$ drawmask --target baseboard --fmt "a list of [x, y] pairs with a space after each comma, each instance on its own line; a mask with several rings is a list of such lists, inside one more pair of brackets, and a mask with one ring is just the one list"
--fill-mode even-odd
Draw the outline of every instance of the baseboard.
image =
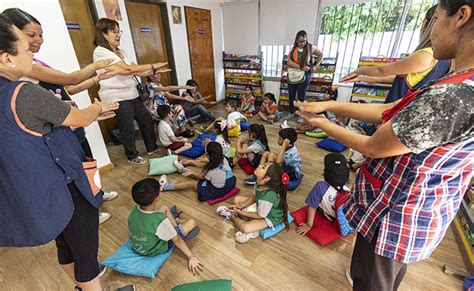
[[113, 163], [109, 163], [101, 167], [99, 167], [99, 171], [100, 173], [104, 173], [114, 168], [114, 164]]

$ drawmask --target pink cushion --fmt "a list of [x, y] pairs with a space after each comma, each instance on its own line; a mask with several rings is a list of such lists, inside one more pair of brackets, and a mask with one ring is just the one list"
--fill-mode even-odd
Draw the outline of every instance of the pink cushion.
[[[317, 211], [313, 223], [313, 228], [305, 235], [320, 245], [324, 246], [336, 240], [341, 237], [341, 235], [333, 222], [329, 221], [324, 215]], [[306, 222], [308, 209], [309, 205], [299, 209], [291, 214], [295, 221], [297, 225]]]
[[231, 191], [224, 195], [218, 198], [207, 200], [207, 202], [210, 206], [211, 205], [224, 201], [240, 192], [240, 189], [236, 187], [234, 187]]
[[245, 158], [241, 158], [238, 163], [239, 163], [240, 167], [243, 169], [246, 174], [250, 175], [254, 173], [255, 169], [250, 163], [251, 162], [247, 159], [249, 158], [243, 157]]

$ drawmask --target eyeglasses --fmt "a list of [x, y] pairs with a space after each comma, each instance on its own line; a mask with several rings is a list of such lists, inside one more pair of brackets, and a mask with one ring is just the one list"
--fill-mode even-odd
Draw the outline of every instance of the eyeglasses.
[[298, 43], [306, 43], [306, 38], [305, 40], [300, 40], [296, 42]]
[[111, 32], [116, 35], [121, 34], [123, 34], [123, 30], [119, 30], [116, 29], [112, 30], [108, 30]]

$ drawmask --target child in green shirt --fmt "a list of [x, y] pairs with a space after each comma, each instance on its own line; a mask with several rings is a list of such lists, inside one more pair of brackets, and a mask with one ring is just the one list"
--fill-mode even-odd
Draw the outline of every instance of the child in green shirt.
[[164, 253], [174, 245], [184, 253], [188, 259], [188, 269], [195, 275], [202, 271], [202, 266], [198, 258], [195, 257], [187, 245], [185, 241], [194, 237], [199, 233], [199, 227], [197, 227], [193, 219], [183, 220], [178, 224], [175, 219], [178, 216], [174, 207], [170, 210], [167, 206], [162, 206], [156, 211], [156, 206], [159, 200], [160, 185], [158, 181], [152, 178], [149, 178], [136, 182], [132, 188], [132, 198], [136, 204], [132, 210], [128, 218], [128, 223], [129, 239], [132, 245], [133, 250], [139, 254], [146, 256], [153, 256]]
[[[289, 228], [288, 217], [287, 218], [288, 207], [286, 199], [287, 185], [290, 177], [283, 171], [283, 167], [273, 162], [270, 162], [265, 164], [259, 165], [255, 172], [257, 183], [255, 190], [255, 195], [250, 196], [240, 195], [235, 197], [233, 205], [225, 206], [221, 206], [216, 209], [216, 213], [234, 222], [235, 225], [238, 230], [235, 235], [235, 240], [240, 243], [244, 243], [259, 236], [259, 231], [268, 227], [273, 228], [284, 221], [287, 229]], [[252, 210], [254, 204], [257, 210]]]

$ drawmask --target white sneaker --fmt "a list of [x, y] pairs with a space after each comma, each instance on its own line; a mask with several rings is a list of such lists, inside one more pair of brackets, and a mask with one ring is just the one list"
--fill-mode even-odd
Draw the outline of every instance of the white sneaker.
[[166, 175], [162, 175], [162, 177], [161, 175], [159, 181], [160, 187], [160, 191], [164, 191], [163, 190], [164, 185], [167, 183], [167, 177]]
[[112, 200], [118, 196], [118, 192], [114, 191], [106, 192], [104, 190], [103, 195], [103, 199], [104, 201], [108, 201]]
[[290, 127], [288, 124], [288, 120], [284, 120], [284, 122], [280, 124], [280, 128], [282, 129], [285, 129]]
[[257, 238], [259, 235], [259, 231], [252, 232], [248, 233], [244, 233], [240, 231], [237, 231], [235, 235], [235, 240], [239, 243], [245, 243], [249, 241], [251, 239]]
[[137, 156], [137, 157], [131, 160], [128, 160], [128, 162], [136, 165], [143, 165], [148, 163], [148, 159], [144, 158], [140, 156]]
[[177, 169], [178, 173], [182, 174], [183, 173], [191, 171], [180, 162], [176, 160], [172, 162], [174, 163], [173, 164], [176, 169]]
[[216, 214], [217, 214], [226, 218], [227, 220], [233, 213], [225, 206], [219, 206], [216, 210]]
[[351, 287], [353, 287], [353, 280], [351, 276], [350, 270], [348, 267], [345, 272], [346, 278], [348, 281]]
[[111, 214], [106, 212], [99, 212], [99, 224], [102, 224], [111, 218]]

